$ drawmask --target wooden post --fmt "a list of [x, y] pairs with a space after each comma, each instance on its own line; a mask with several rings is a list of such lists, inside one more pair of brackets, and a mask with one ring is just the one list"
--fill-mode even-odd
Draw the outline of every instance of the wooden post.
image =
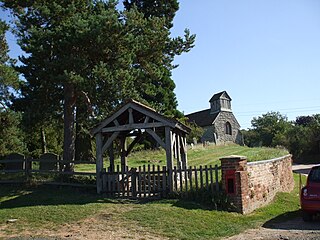
[[172, 192], [173, 190], [172, 172], [173, 168], [173, 164], [172, 160], [173, 156], [172, 136], [172, 132], [170, 127], [165, 127], [165, 135], [166, 143], [165, 141], [166, 147], [166, 162], [168, 174], [168, 179], [167, 181], [169, 189], [169, 192]]
[[181, 144], [182, 145], [181, 150], [182, 150], [181, 153], [182, 167], [183, 169], [187, 169], [188, 168], [187, 157], [187, 146], [186, 137], [184, 136], [180, 136]]
[[175, 142], [175, 147], [177, 148], [175, 148], [177, 163], [177, 167], [180, 168], [181, 166], [181, 149], [180, 142], [180, 138], [179, 134], [174, 135], [176, 136], [175, 139], [176, 137]]
[[25, 158], [25, 173], [26, 181], [28, 182], [29, 180], [31, 168], [28, 168], [31, 166], [29, 165], [33, 163], [32, 162], [31, 160], [30, 162], [28, 158]]
[[126, 138], [125, 136], [120, 139], [121, 153], [121, 169], [123, 173], [124, 171], [125, 173], [127, 164], [126, 157]]
[[167, 179], [166, 174], [167, 170], [166, 172], [166, 168], [164, 165], [162, 169], [163, 173], [162, 186], [162, 196], [165, 197], [166, 197], [166, 191], [167, 187], [165, 186], [167, 186], [166, 179]]
[[103, 160], [102, 143], [102, 135], [101, 133], [97, 133], [96, 136], [96, 178], [97, 192], [99, 195], [102, 191], [102, 181], [101, 174], [103, 167]]
[[110, 168], [110, 172], [114, 172], [115, 170], [114, 159], [114, 155], [113, 142], [112, 142], [110, 147], [109, 150], [109, 154]]
[[137, 196], [137, 181], [136, 181], [138, 173], [137, 175], [137, 168], [133, 168], [132, 171], [131, 181], [132, 191], [132, 197], [136, 198]]
[[216, 190], [218, 193], [219, 189], [219, 184], [218, 169], [218, 165], [215, 165], [215, 178]]

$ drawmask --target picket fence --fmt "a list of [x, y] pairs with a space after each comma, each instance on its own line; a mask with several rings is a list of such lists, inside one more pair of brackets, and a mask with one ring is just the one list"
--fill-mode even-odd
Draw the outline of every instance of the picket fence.
[[196, 193], [199, 191], [206, 191], [214, 193], [219, 191], [219, 167], [217, 166], [192, 167], [185, 169], [174, 167], [173, 170], [168, 170], [164, 165], [163, 167], [152, 165], [144, 165], [137, 168], [125, 169], [125, 171], [121, 171], [119, 166], [117, 166], [115, 171], [108, 170], [102, 173], [102, 192], [106, 193], [107, 195], [119, 197], [147, 198], [154, 197], [165, 197], [171, 193], [179, 193], [187, 195], [193, 192]]
[[[175, 167], [171, 170], [164, 166], [144, 165], [137, 168], [127, 168], [123, 170], [117, 165], [115, 170], [105, 169], [101, 174], [103, 194], [113, 197], [138, 198], [163, 198], [167, 197], [171, 194], [182, 194], [186, 196], [204, 191], [213, 193], [220, 191], [219, 180], [219, 173], [220, 167], [209, 165], [211, 166], [190, 167], [183, 169]], [[79, 172], [74, 171], [70, 172], [64, 170], [63, 165], [71, 163], [57, 159], [29, 159], [21, 157], [15, 159], [13, 158], [4, 160], [0, 160], [0, 183], [21, 183], [31, 181], [47, 184], [56, 185], [63, 185], [77, 187], [96, 187], [96, 172]], [[95, 164], [91, 162], [77, 162], [77, 163]], [[81, 180], [81, 177], [85, 177], [85, 181]]]

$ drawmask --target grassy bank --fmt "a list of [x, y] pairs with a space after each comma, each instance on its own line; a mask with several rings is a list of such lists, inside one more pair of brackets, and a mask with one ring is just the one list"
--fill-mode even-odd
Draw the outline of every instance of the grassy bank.
[[[217, 146], [211, 145], [204, 147], [202, 145], [198, 145], [188, 150], [188, 165], [190, 166], [211, 165], [220, 164], [219, 158], [229, 155], [240, 155], [248, 157], [248, 161], [256, 161], [270, 159], [286, 155], [288, 151], [284, 149], [279, 149], [262, 147], [256, 148], [251, 148], [244, 146], [235, 145]], [[166, 164], [166, 160], [165, 151], [162, 149], [158, 150], [151, 150], [134, 152], [128, 155], [128, 167], [137, 167], [143, 165], [152, 164], [156, 165], [165, 166]], [[93, 165], [80, 164], [75, 166], [78, 171], [95, 171], [95, 166]], [[120, 160], [116, 159], [115, 163], [120, 165]], [[109, 166], [107, 159], [105, 162], [105, 167]]]
[[[20, 187], [6, 186], [0, 186], [0, 234], [2, 231], [2, 236], [9, 236], [14, 233], [18, 234], [23, 231], [27, 231], [32, 234], [33, 229], [44, 230], [57, 230], [68, 223], [71, 226], [89, 218], [95, 218], [102, 219], [102, 216], [112, 216], [112, 219], [105, 219], [106, 226], [110, 220], [115, 224], [125, 227], [132, 226], [139, 226], [140, 231], [151, 232], [159, 236], [178, 239], [214, 239], [236, 234], [246, 229], [255, 227], [263, 224], [273, 219], [278, 219], [281, 215], [284, 219], [289, 215], [297, 215], [299, 207], [298, 192], [297, 182], [295, 190], [290, 193], [282, 193], [278, 194], [274, 202], [268, 206], [260, 209], [251, 214], [244, 216], [240, 214], [220, 211], [215, 211], [209, 210], [197, 203], [174, 199], [148, 202], [137, 202], [125, 200], [116, 200], [104, 198], [93, 193], [85, 192], [79, 190], [64, 188], [41, 187], [25, 189]], [[19, 219], [13, 224], [6, 224], [7, 219]], [[295, 176], [296, 182], [299, 176]]]

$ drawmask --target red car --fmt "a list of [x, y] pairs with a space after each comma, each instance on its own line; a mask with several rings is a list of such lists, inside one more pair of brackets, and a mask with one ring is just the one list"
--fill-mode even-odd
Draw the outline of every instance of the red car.
[[320, 166], [316, 166], [311, 169], [311, 170], [308, 176], [306, 186], [301, 189], [300, 202], [301, 203], [302, 215], [304, 221], [311, 221], [314, 215], [318, 213], [320, 213]]

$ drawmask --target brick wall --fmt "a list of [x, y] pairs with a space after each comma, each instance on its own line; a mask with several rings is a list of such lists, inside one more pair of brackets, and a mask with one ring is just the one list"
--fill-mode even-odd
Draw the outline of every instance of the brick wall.
[[[277, 192], [288, 192], [292, 190], [294, 186], [294, 183], [292, 171], [292, 155], [288, 155], [283, 157], [264, 161], [260, 161], [247, 163], [246, 157], [240, 156], [232, 156], [221, 158], [222, 174], [222, 187], [226, 190], [229, 197], [235, 206], [237, 211], [245, 214], [253, 211], [258, 208], [266, 205], [273, 200]], [[234, 178], [235, 188], [235, 193], [228, 193], [227, 184], [228, 178]], [[229, 175], [234, 171], [234, 176]]]

